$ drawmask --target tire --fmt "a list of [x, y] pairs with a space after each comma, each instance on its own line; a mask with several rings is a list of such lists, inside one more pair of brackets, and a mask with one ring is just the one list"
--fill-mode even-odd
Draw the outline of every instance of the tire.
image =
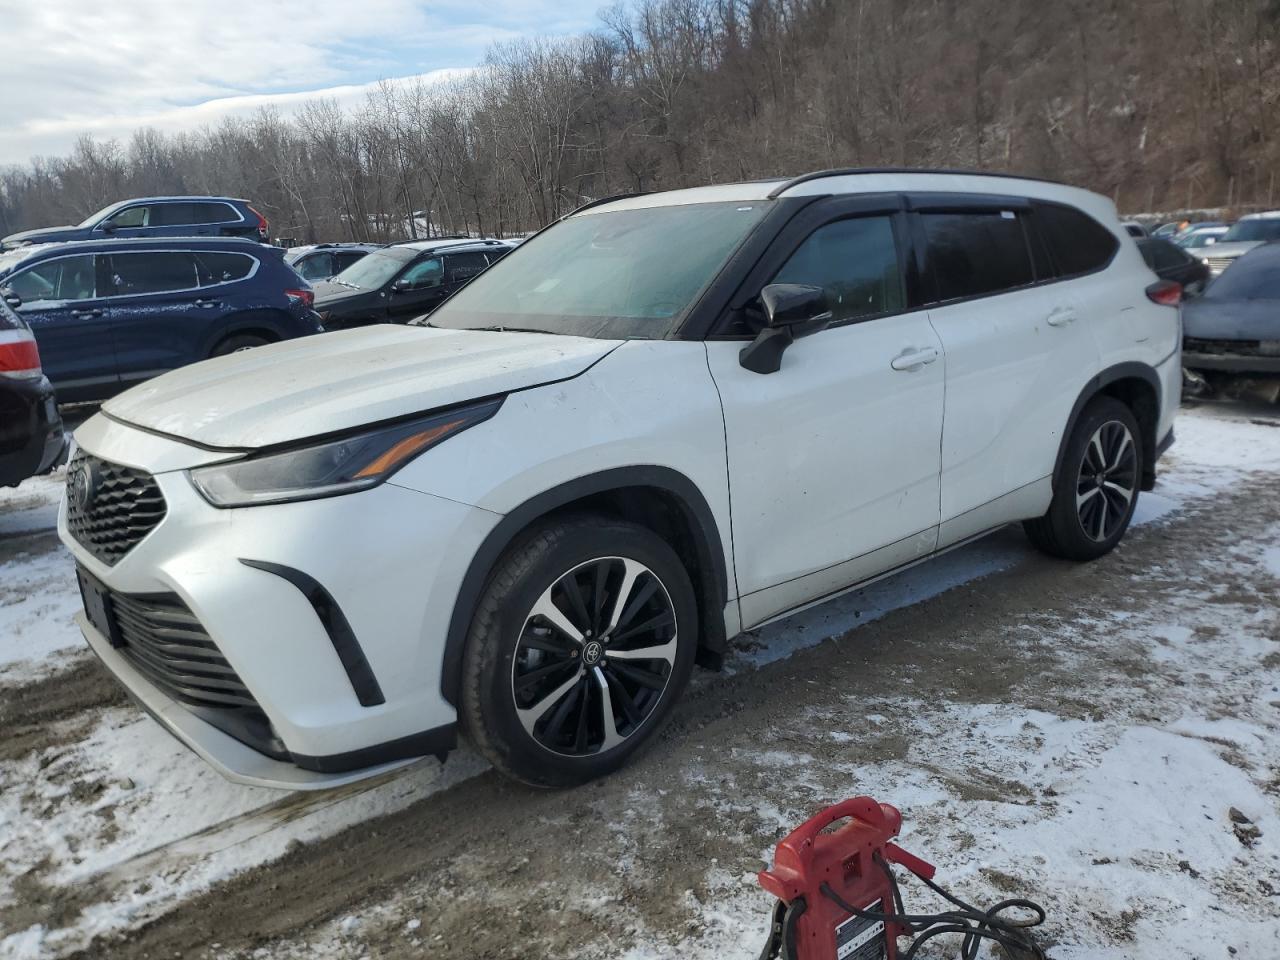
[[228, 337], [216, 345], [210, 356], [215, 357], [222, 356], [251, 349], [265, 345], [271, 341], [263, 337], [250, 334], [242, 334]]
[[[463, 729], [480, 751], [501, 773], [535, 787], [561, 788], [574, 786], [615, 771], [631, 758], [662, 726], [688, 679], [696, 653], [698, 622], [695, 598], [687, 571], [671, 546], [647, 528], [603, 517], [576, 516], [547, 522], [519, 540], [496, 564], [474, 615], [464, 652], [460, 710]], [[662, 654], [649, 658], [627, 656], [640, 648]], [[619, 607], [617, 597], [625, 589], [627, 603]], [[572, 602], [574, 586], [581, 604]]]
[[1026, 534], [1036, 547], [1052, 556], [1079, 561], [1093, 560], [1111, 551], [1126, 532], [1137, 503], [1144, 464], [1141, 428], [1129, 407], [1114, 398], [1102, 396], [1091, 401], [1080, 416], [1069, 439], [1054, 481], [1054, 498], [1045, 516], [1023, 523]]

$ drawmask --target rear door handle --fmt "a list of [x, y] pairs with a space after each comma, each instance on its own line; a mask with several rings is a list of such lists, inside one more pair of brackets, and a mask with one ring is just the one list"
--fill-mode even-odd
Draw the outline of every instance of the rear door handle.
[[210, 308], [218, 305], [218, 301], [212, 300], [198, 299], [194, 301], [197, 306], [204, 308]]
[[73, 317], [98, 317], [102, 315], [103, 311], [99, 308], [94, 308], [90, 309], [74, 309], [70, 312]]
[[891, 368], [897, 371], [912, 372], [934, 362], [938, 359], [939, 354], [938, 349], [931, 347], [920, 349], [909, 349], [893, 359], [890, 364]]
[[1053, 310], [1047, 318], [1047, 322], [1050, 326], [1059, 327], [1068, 325], [1076, 320], [1076, 313], [1074, 309], [1067, 307], [1064, 307]]

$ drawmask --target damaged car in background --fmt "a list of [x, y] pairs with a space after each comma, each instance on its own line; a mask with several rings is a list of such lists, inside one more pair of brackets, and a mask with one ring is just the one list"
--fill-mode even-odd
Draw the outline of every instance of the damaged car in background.
[[1183, 309], [1183, 361], [1193, 387], [1206, 388], [1205, 375], [1224, 374], [1250, 376], [1280, 376], [1280, 243], [1269, 243], [1250, 251], [1212, 283], [1201, 297], [1185, 302]]

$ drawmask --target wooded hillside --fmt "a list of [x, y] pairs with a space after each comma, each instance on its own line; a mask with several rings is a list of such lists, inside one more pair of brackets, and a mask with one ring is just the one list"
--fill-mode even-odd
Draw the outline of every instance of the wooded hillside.
[[448, 86], [386, 85], [359, 110], [346, 113], [330, 102], [313, 102], [289, 117], [270, 112], [175, 137], [141, 129], [126, 142], [81, 140], [68, 158], [44, 158], [0, 172], [0, 232], [77, 221], [112, 200], [155, 193], [229, 194], [249, 198], [271, 219], [273, 234], [306, 240], [391, 239], [410, 231], [511, 233], [534, 229], [592, 197], [842, 166], [952, 166], [1010, 170], [1065, 180], [1107, 193], [1126, 211], [1277, 204], [1280, 0], [643, 0], [606, 10], [595, 33], [575, 40], [530, 42], [493, 49], [482, 69]]

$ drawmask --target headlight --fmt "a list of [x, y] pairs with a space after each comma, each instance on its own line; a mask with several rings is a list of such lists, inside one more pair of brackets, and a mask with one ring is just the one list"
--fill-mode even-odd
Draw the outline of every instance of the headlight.
[[237, 507], [320, 498], [349, 493], [379, 485], [415, 457], [449, 437], [490, 418], [501, 405], [501, 398], [464, 408], [350, 434], [324, 442], [188, 471], [192, 482], [203, 497], [215, 507]]

